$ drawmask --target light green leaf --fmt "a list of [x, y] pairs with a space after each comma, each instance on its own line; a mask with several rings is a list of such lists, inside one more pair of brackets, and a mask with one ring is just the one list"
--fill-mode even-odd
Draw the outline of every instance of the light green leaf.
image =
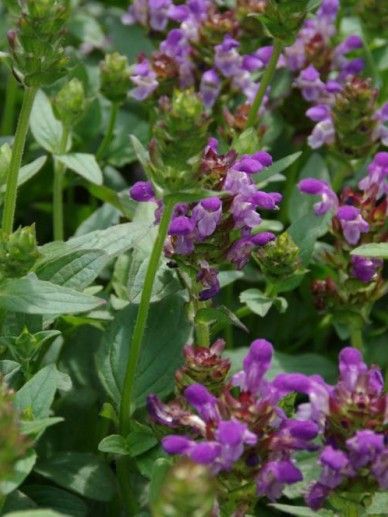
[[[152, 304], [143, 341], [143, 345], [135, 382], [136, 405], [144, 405], [147, 395], [152, 392], [162, 396], [168, 394], [173, 387], [174, 381], [174, 372], [182, 363], [182, 349], [189, 337], [191, 328], [186, 316], [185, 302], [180, 296], [174, 295], [168, 297], [157, 303]], [[138, 309], [136, 305], [130, 305], [117, 313], [115, 319], [108, 327], [103, 337], [102, 343], [97, 353], [97, 370], [101, 380], [107, 392], [115, 404], [119, 404], [134, 324], [136, 319]], [[159, 360], [161, 352], [163, 356], [163, 361]]]
[[13, 378], [19, 373], [21, 368], [20, 364], [14, 361], [10, 360], [1, 360], [0, 363], [0, 375], [9, 386], [12, 382]]
[[351, 251], [351, 255], [357, 255], [367, 257], [388, 259], [388, 243], [383, 242], [381, 243], [375, 243], [367, 244], [360, 246], [356, 248]]
[[98, 448], [99, 451], [105, 453], [119, 455], [129, 455], [126, 441], [124, 437], [120, 435], [111, 435], [106, 437], [99, 443]]
[[24, 510], [12, 512], [5, 514], [5, 517], [69, 517], [65, 514], [61, 513], [51, 510], [47, 509], [36, 509], [32, 510]]
[[45, 314], [50, 315], [86, 312], [101, 306], [105, 302], [97, 297], [87, 295], [77, 291], [41, 280], [31, 275], [23, 278], [8, 279], [0, 284], [0, 307], [13, 312], [18, 312], [30, 314]]
[[30, 449], [26, 455], [22, 459], [18, 460], [13, 470], [12, 474], [2, 481], [0, 483], [0, 492], [4, 495], [8, 495], [19, 487], [32, 470], [37, 460], [37, 456], [34, 450]]
[[30, 123], [32, 133], [38, 144], [51, 153], [55, 154], [60, 147], [63, 130], [62, 124], [55, 118], [49, 99], [43, 91], [39, 90], [36, 95], [31, 114]]
[[50, 408], [54, 399], [56, 391], [60, 386], [63, 374], [57, 370], [56, 366], [52, 364], [45, 367], [39, 371], [25, 384], [21, 388], [15, 395], [14, 403], [16, 408], [22, 412], [26, 411], [30, 413], [37, 419], [44, 419], [48, 417], [50, 413]]
[[39, 462], [35, 469], [36, 472], [60, 486], [73, 491], [85, 497], [99, 501], [109, 501], [113, 498], [115, 491], [115, 482], [109, 467], [103, 459], [88, 453], [78, 453], [64, 452], [55, 454], [48, 459]]
[[55, 155], [55, 159], [59, 161], [69, 169], [89, 181], [98, 185], [102, 185], [103, 181], [103, 175], [101, 170], [93, 154], [79, 153], [68, 153], [70, 154]]
[[172, 460], [169, 458], [158, 458], [155, 462], [152, 469], [149, 498], [151, 503], [155, 502], [159, 499], [161, 490], [164, 482], [166, 478], [167, 473], [170, 468], [172, 464]]
[[313, 213], [304, 216], [291, 224], [287, 231], [300, 250], [300, 257], [305, 267], [309, 264], [314, 248], [316, 241], [328, 232], [332, 216], [329, 212], [323, 216], [317, 216]]
[[252, 312], [260, 316], [264, 318], [269, 311], [274, 301], [273, 299], [269, 298], [263, 293], [259, 290], [255, 288], [251, 288], [240, 293], [240, 302], [246, 304]]
[[[20, 172], [18, 178], [18, 187], [25, 183], [35, 175], [39, 172], [46, 162], [48, 157], [42, 156], [32, 162], [20, 168]], [[5, 192], [6, 185], [2, 185], [0, 188], [0, 192]]]
[[367, 514], [377, 516], [375, 515], [384, 516], [387, 514], [388, 502], [388, 492], [376, 492], [373, 496], [371, 504], [367, 509]]
[[50, 427], [64, 421], [64, 418], [60, 417], [49, 417], [40, 419], [29, 421], [31, 420], [21, 420], [21, 429], [23, 434], [32, 435], [39, 435], [49, 427]]
[[41, 262], [36, 270], [37, 276], [42, 280], [50, 281], [51, 283], [79, 290], [83, 290], [91, 284], [108, 263], [110, 259], [109, 255], [101, 250], [80, 250], [73, 251], [64, 256]]
[[316, 516], [327, 517], [335, 517], [334, 512], [324, 509], [318, 511], [314, 511], [306, 507], [295, 506], [283, 504], [270, 504], [269, 506], [278, 510], [282, 511], [287, 514], [296, 516], [305, 517], [312, 517]]

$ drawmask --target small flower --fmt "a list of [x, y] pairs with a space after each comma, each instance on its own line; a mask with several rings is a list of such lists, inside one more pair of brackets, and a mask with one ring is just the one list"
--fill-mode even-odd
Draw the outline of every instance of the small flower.
[[320, 216], [325, 214], [329, 211], [335, 209], [338, 205], [338, 199], [336, 195], [330, 187], [326, 181], [313, 178], [307, 178], [300, 181], [298, 185], [298, 189], [303, 193], [311, 195], [321, 196], [321, 201], [315, 204], [314, 207], [315, 214]]
[[367, 233], [369, 229], [369, 225], [362, 217], [359, 209], [353, 206], [346, 205], [338, 208], [336, 215], [341, 224], [345, 239], [349, 244], [353, 245], [357, 244], [360, 239], [362, 233]]
[[155, 194], [152, 186], [150, 182], [146, 181], [138, 181], [131, 187], [130, 191], [130, 195], [133, 200], [140, 202], [146, 202], [154, 199]]
[[351, 256], [351, 272], [352, 276], [364, 283], [368, 283], [376, 279], [378, 271], [382, 268], [384, 262], [380, 259], [377, 259], [355, 255]]
[[139, 101], [145, 100], [147, 98], [154, 92], [159, 85], [155, 71], [152, 68], [150, 62], [146, 58], [142, 58], [142, 60], [133, 67], [131, 73], [131, 81], [135, 84], [136, 88], [135, 88], [130, 92], [132, 97]]
[[260, 471], [256, 481], [257, 483], [257, 489], [258, 493], [267, 496], [272, 501], [274, 501], [280, 497], [286, 484], [292, 484], [301, 481], [303, 478], [302, 474], [298, 468], [289, 460], [275, 460], [267, 463]]
[[218, 97], [221, 90], [221, 82], [219, 77], [217, 73], [214, 69], [210, 69], [203, 74], [201, 79], [200, 88], [200, 95], [205, 105], [206, 109], [211, 109], [216, 101]]
[[212, 197], [203, 200], [194, 207], [192, 213], [192, 218], [196, 225], [200, 238], [205, 238], [213, 234], [222, 216], [222, 203], [218, 197]]
[[299, 77], [296, 79], [295, 84], [297, 87], [301, 89], [303, 97], [310, 102], [317, 101], [324, 89], [324, 83], [321, 81], [319, 72], [315, 68], [313, 65], [310, 65], [300, 73]]

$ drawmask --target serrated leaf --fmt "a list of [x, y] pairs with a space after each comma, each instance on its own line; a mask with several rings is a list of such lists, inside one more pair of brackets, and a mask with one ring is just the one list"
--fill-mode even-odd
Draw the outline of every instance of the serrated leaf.
[[63, 130], [62, 124], [55, 118], [50, 102], [46, 94], [41, 90], [39, 90], [35, 98], [31, 114], [30, 121], [31, 132], [39, 145], [51, 153], [55, 154], [60, 147]]
[[87, 295], [72, 289], [53, 284], [49, 282], [41, 280], [32, 275], [22, 278], [8, 279], [0, 284], [0, 307], [10, 311], [31, 314], [45, 314], [49, 315], [62, 314], [68, 314], [86, 312], [96, 308], [104, 304], [104, 301], [96, 297]]
[[365, 257], [378, 258], [388, 259], [388, 243], [382, 242], [384, 243], [373, 243], [362, 245], [356, 248], [351, 251], [351, 255], [357, 255]]
[[55, 155], [55, 159], [57, 160], [71, 170], [85, 179], [97, 185], [102, 185], [103, 181], [103, 175], [101, 170], [96, 160], [94, 155], [90, 154], [82, 153], [67, 153], [69, 154]]

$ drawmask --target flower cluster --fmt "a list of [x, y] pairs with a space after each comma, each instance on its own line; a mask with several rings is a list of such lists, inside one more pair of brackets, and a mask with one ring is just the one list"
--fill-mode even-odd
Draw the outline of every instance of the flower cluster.
[[316, 124], [308, 140], [310, 147], [316, 149], [324, 145], [335, 145], [339, 151], [352, 157], [362, 156], [369, 151], [375, 142], [380, 142], [384, 145], [388, 145], [388, 129], [385, 124], [388, 119], [388, 104], [378, 108], [376, 103], [377, 90], [371, 86], [371, 82], [360, 77], [364, 67], [363, 59], [352, 55], [364, 46], [362, 39], [356, 35], [350, 35], [334, 47], [332, 42], [336, 32], [336, 19], [339, 8], [339, 0], [324, 0], [315, 17], [306, 21], [294, 44], [284, 50], [281, 64], [297, 75], [293, 85], [300, 90], [305, 101], [312, 105], [306, 112], [307, 117]]
[[[314, 205], [314, 210], [317, 215], [321, 216], [332, 210], [335, 214], [333, 220], [333, 231], [341, 248], [347, 250], [351, 247], [364, 243], [383, 240], [383, 225], [387, 210], [388, 174], [388, 153], [382, 152], [377, 154], [368, 167], [368, 174], [359, 183], [359, 192], [346, 187], [339, 199], [327, 182], [313, 178], [307, 178], [299, 182], [299, 190], [303, 193], [320, 197], [320, 201]], [[350, 274], [362, 282], [367, 283], [377, 279], [377, 272], [382, 268], [382, 261], [361, 256], [353, 255], [350, 260]]]
[[349, 347], [342, 350], [339, 357], [339, 381], [333, 386], [327, 384], [318, 376], [307, 377], [300, 374], [282, 374], [274, 381], [275, 387], [284, 393], [296, 391], [309, 395], [309, 402], [299, 406], [297, 417], [310, 422], [314, 420], [320, 427], [322, 432], [323, 446], [318, 460], [322, 468], [319, 480], [311, 486], [306, 496], [306, 503], [315, 510], [319, 509], [332, 491], [351, 492], [353, 486], [362, 486], [362, 491], [373, 493], [379, 489], [388, 490], [388, 445], [386, 432], [387, 420], [388, 396], [384, 391], [384, 382], [380, 369], [375, 366], [368, 367], [364, 362], [361, 354], [358, 350]]
[[[288, 417], [282, 407], [283, 391], [276, 388], [276, 381], [270, 382], [264, 377], [270, 367], [273, 351], [272, 345], [266, 340], [260, 339], [253, 342], [243, 362], [243, 370], [232, 376], [231, 380], [224, 383], [223, 389], [217, 393], [212, 392], [203, 384], [195, 383], [188, 386], [179, 397], [169, 404], [165, 404], [152, 394], [148, 400], [148, 409], [153, 421], [161, 425], [174, 429], [180, 433], [166, 436], [162, 439], [163, 448], [170, 454], [184, 456], [199, 464], [208, 466], [213, 473], [222, 476], [224, 483], [255, 483], [257, 494], [275, 500], [281, 496], [284, 486], [302, 480], [302, 474], [293, 461], [293, 452], [303, 450], [316, 450], [312, 441], [318, 434], [318, 424]], [[222, 351], [218, 345], [218, 354]]]
[[[210, 110], [223, 93], [234, 94], [243, 94], [247, 103], [252, 102], [258, 88], [255, 74], [266, 66], [272, 54], [272, 46], [267, 46], [245, 54], [241, 52], [241, 44], [247, 32], [246, 15], [252, 12], [253, 8], [246, 9], [243, 1], [234, 9], [226, 10], [207, 0], [189, 0], [185, 3], [176, 6], [171, 0], [134, 1], [123, 18], [125, 24], [139, 23], [148, 26], [153, 30], [164, 32], [169, 29], [165, 38], [160, 44], [159, 49], [148, 58], [141, 56], [132, 71], [132, 81], [136, 87], [132, 90], [132, 96], [138, 100], [146, 99], [156, 91], [160, 95], [171, 89], [171, 83], [182, 88], [194, 87], [199, 92], [206, 108]], [[258, 30], [256, 25], [255, 36], [256, 40]]]
[[[199, 296], [201, 300], [212, 298], [219, 290], [216, 265], [226, 261], [241, 269], [246, 265], [254, 248], [258, 246], [264, 246], [276, 237], [270, 232], [256, 233], [261, 221], [259, 210], [277, 210], [282, 197], [278, 192], [267, 193], [258, 189], [254, 180], [254, 175], [259, 173], [272, 163], [272, 158], [267, 152], [259, 151], [253, 154], [239, 156], [232, 150], [223, 155], [218, 153], [218, 142], [211, 138], [202, 156], [199, 174], [199, 182], [203, 187], [220, 194], [194, 203], [181, 203], [176, 206], [174, 216], [169, 227], [169, 237], [165, 247], [165, 254], [182, 266], [197, 272], [197, 280], [203, 288]], [[130, 192], [133, 199], [137, 201], [145, 201], [156, 200], [152, 186], [147, 182], [138, 182], [132, 187]], [[161, 205], [159, 201], [156, 215], [160, 216]]]

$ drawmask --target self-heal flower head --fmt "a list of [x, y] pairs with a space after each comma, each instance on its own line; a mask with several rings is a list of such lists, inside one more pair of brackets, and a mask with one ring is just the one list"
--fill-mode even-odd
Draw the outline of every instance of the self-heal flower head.
[[356, 245], [359, 241], [362, 233], [367, 233], [369, 229], [369, 225], [363, 218], [361, 214], [359, 209], [353, 206], [346, 205], [338, 208], [336, 215], [337, 219], [340, 221], [344, 236], [347, 242], [352, 245]]
[[257, 478], [257, 490], [259, 494], [264, 495], [272, 501], [274, 501], [280, 497], [286, 484], [291, 484], [302, 480], [303, 478], [302, 474], [298, 468], [289, 460], [276, 460], [274, 461], [268, 462], [260, 472]]
[[326, 181], [313, 178], [307, 178], [302, 180], [298, 183], [298, 187], [299, 191], [305, 194], [313, 195], [321, 197], [321, 201], [314, 205], [314, 211], [316, 215], [321, 216], [327, 213], [328, 211], [336, 209], [338, 205], [338, 199], [336, 195]]

